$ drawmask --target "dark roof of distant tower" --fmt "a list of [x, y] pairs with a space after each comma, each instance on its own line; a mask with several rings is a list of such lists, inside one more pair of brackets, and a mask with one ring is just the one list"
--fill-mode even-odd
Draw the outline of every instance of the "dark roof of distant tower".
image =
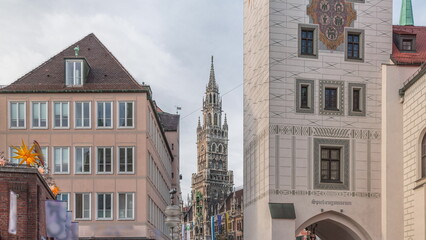
[[[148, 86], [139, 84], [113, 55], [99, 40], [93, 33], [91, 33], [79, 41], [73, 44], [28, 73], [11, 84], [1, 89], [0, 92], [92, 92], [131, 92], [150, 91]], [[70, 87], [65, 85], [65, 59], [74, 59], [72, 58], [85, 59], [90, 67], [90, 71], [83, 86]], [[80, 46], [79, 56], [75, 56], [74, 46]]]

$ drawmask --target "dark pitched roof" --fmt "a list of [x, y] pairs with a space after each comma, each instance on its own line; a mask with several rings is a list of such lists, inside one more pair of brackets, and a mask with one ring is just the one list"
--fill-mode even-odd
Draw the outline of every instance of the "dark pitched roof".
[[176, 114], [172, 114], [164, 112], [158, 112], [160, 119], [161, 122], [164, 129], [164, 131], [177, 131], [179, 126], [180, 115]]
[[[9, 85], [1, 89], [0, 92], [53, 92], [110, 91], [149, 91], [149, 87], [140, 85], [129, 73], [103, 44], [99, 40], [93, 33], [91, 33], [79, 41], [73, 44], [48, 60], [41, 65]], [[67, 87], [65, 84], [65, 65], [64, 60], [67, 58], [84, 58], [91, 68], [84, 85], [80, 87]], [[80, 49], [78, 57], [75, 57], [74, 47], [78, 45]]]
[[393, 42], [391, 60], [397, 64], [413, 64], [418, 65], [426, 61], [426, 27], [422, 26], [407, 26], [393, 25], [393, 33], [403, 35], [416, 35], [416, 52], [400, 52], [399, 48]]

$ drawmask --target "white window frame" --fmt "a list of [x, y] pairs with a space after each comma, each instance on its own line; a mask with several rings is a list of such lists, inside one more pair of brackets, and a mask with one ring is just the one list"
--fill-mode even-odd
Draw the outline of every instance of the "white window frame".
[[[118, 174], [134, 174], [135, 172], [135, 147], [133, 146], [118, 146], [117, 149], [117, 170]], [[132, 171], [127, 171], [127, 161], [126, 162], [125, 167], [126, 165], [126, 171], [120, 171], [120, 148], [124, 148], [126, 149], [125, 153], [126, 159], [127, 160], [127, 148], [132, 148]]]
[[[96, 193], [96, 220], [113, 220], [114, 218], [113, 214], [114, 208], [114, 198], [113, 200], [114, 193], [110, 192], [98, 192], [100, 193]], [[103, 217], [99, 217], [98, 213], [99, 207], [98, 201], [99, 195], [110, 195], [111, 197], [111, 217], [109, 218]], [[105, 217], [105, 206], [103, 210], [104, 211], [104, 215]], [[105, 197], [104, 199], [104, 207], [105, 205]]]
[[[67, 200], [68, 198], [67, 203], [67, 210], [70, 211], [70, 193], [68, 192], [63, 192], [59, 193], [56, 197], [56, 200], [63, 201], [62, 198], [63, 195], [67, 195]], [[61, 196], [61, 199], [58, 199], [59, 196]]]
[[[89, 146], [75, 146], [74, 149], [74, 174], [91, 174], [91, 165], [92, 157], [91, 147]], [[81, 149], [88, 148], [89, 150], [89, 170], [88, 172], [84, 172], [84, 167], [83, 165], [84, 161], [82, 158], [82, 172], [78, 172], [77, 169], [77, 159], [78, 155], [77, 154], [77, 149], [79, 148], [83, 148]], [[84, 159], [84, 153], [83, 156], [82, 156]], [[81, 152], [83, 153], [85, 152]]]
[[[89, 192], [78, 192], [74, 193], [74, 219], [77, 220], [91, 220], [91, 204], [92, 206], [91, 198], [91, 193]], [[83, 201], [82, 206], [83, 214], [81, 215], [84, 215], [84, 209], [85, 205], [84, 204], [84, 195], [87, 194], [89, 195], [89, 216], [88, 218], [84, 218], [84, 216], [81, 218], [77, 218], [77, 210], [76, 208], [77, 202], [76, 198], [77, 194], [81, 194], [83, 195], [82, 200]]]
[[[49, 112], [48, 109], [48, 102], [46, 101], [31, 101], [31, 109], [30, 113], [31, 119], [31, 128], [34, 129], [48, 129], [49, 124], [48, 119]], [[41, 117], [40, 104], [45, 104], [46, 106], [46, 112], [45, 116], [46, 122], [46, 127], [34, 126], [34, 115], [33, 117], [34, 109], [34, 104], [38, 104], [39, 112], [39, 113]], [[38, 122], [40, 126], [40, 117], [38, 121]]]
[[[82, 86], [84, 81], [84, 64], [83, 60], [77, 59], [68, 59], [70, 60], [65, 60], [65, 82], [66, 86]], [[73, 77], [69, 82], [68, 79], [68, 72], [67, 63], [68, 63], [71, 62], [73, 63]], [[76, 80], [76, 63], [79, 63], [81, 67], [80, 78], [80, 85]]]
[[[133, 192], [118, 192], [117, 195], [117, 220], [134, 220], [135, 218], [135, 202], [136, 204], [135, 197], [135, 193]], [[126, 209], [125, 212], [127, 216], [127, 198], [128, 195], [132, 195], [133, 200], [132, 213], [132, 217], [130, 218], [126, 216], [127, 217], [121, 218], [120, 215], [120, 194], [124, 194], [126, 195], [125, 202]]]
[[[114, 104], [113, 101], [97, 101], [96, 104], [96, 126], [97, 128], [108, 129], [112, 129], [113, 127], [113, 123], [114, 114], [113, 109]], [[103, 115], [105, 116], [105, 103], [110, 103], [111, 107], [111, 126], [99, 126], [98, 123], [98, 112], [99, 108], [98, 104], [101, 103], [103, 104]], [[105, 119], [105, 117], [103, 118]], [[105, 121], [104, 122], [105, 124]]]
[[[49, 147], [47, 146], [42, 146], [41, 149], [43, 154], [44, 160], [44, 169], [45, 173], [48, 173], [49, 171]], [[43, 150], [44, 149], [46, 150]]]
[[[133, 101], [118, 101], [117, 104], [117, 128], [135, 128], [135, 115], [136, 117], [135, 110], [135, 102]], [[120, 126], [120, 103], [126, 103], [125, 112], [125, 114], [123, 115], [127, 116], [127, 105], [128, 103], [132, 103], [132, 114], [133, 112], [132, 121], [132, 126], [127, 126], [127, 117], [125, 122], [126, 124], [126, 126]]]
[[[91, 104], [92, 106], [91, 101], [76, 101], [74, 104], [74, 128], [83, 129], [90, 129], [91, 127]], [[82, 120], [82, 124], [84, 125], [84, 107], [83, 107], [85, 103], [88, 103], [89, 105], [89, 126], [81, 126], [77, 126], [77, 104], [82, 104], [81, 112]]]
[[[8, 116], [9, 122], [9, 128], [12, 129], [26, 129], [26, 101], [10, 101], [8, 105], [9, 107], [9, 112]], [[18, 113], [17, 124], [18, 125], [19, 125], [19, 104], [20, 104], [22, 103], [24, 104], [23, 109], [24, 107], [24, 117], [23, 115], [24, 121], [24, 126], [16, 126], [12, 126], [12, 104], [18, 104], [17, 115]]]
[[[52, 103], [52, 125], [54, 129], [69, 129], [70, 127], [70, 118], [71, 120], [70, 113], [70, 106], [69, 101], [55, 101], [53, 102]], [[68, 123], [66, 127], [62, 126], [62, 120], [63, 116], [62, 109], [62, 105], [66, 103], [67, 105], [68, 103]], [[55, 105], [56, 103], [60, 103], [61, 105], [60, 110], [61, 112], [60, 117], [61, 121], [60, 119], [61, 126], [55, 126]]]
[[[114, 147], [106, 146], [100, 146], [96, 148], [96, 173], [99, 174], [113, 174], [114, 172], [113, 165]], [[100, 172], [99, 169], [99, 156], [98, 152], [100, 148], [105, 149], [103, 150], [107, 149], [107, 148], [111, 149], [111, 172], [105, 172], [107, 171]], [[105, 168], [105, 161], [104, 163], [104, 170]], [[104, 151], [104, 157], [106, 156]]]
[[13, 147], [9, 147], [9, 160], [10, 162], [15, 164], [19, 164], [20, 160], [19, 162], [19, 159], [12, 158], [12, 157], [17, 155], [14, 154], [14, 151], [16, 151]]
[[[58, 146], [54, 146], [52, 149], [53, 155], [52, 153], [53, 159], [52, 163], [53, 167], [53, 173], [56, 174], [69, 174], [70, 172], [70, 147]], [[61, 157], [61, 171], [57, 172], [55, 169], [55, 165], [56, 161], [55, 156], [55, 150], [57, 149], [61, 149], [61, 156], [63, 156], [63, 149], [67, 149], [68, 151], [68, 171], [66, 172], [62, 171], [62, 168], [63, 160]]]

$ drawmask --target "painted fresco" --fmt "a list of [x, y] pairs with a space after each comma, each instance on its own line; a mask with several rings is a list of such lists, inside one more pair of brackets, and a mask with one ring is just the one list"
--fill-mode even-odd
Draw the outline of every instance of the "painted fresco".
[[353, 4], [349, 3], [344, 0], [312, 0], [311, 4], [307, 8], [307, 13], [311, 18], [314, 24], [319, 24], [319, 35], [320, 39], [329, 50], [334, 50], [340, 45], [344, 42], [344, 28], [351, 26], [352, 22], [356, 19], [356, 12], [353, 8]]

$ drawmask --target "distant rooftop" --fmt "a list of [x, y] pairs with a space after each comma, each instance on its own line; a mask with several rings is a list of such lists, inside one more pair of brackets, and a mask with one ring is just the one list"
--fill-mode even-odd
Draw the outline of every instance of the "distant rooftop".
[[[133, 92], [149, 90], [149, 86], [139, 84], [111, 53], [99, 40], [96, 36], [92, 33], [67, 48], [51, 58], [38, 67], [33, 70], [6, 87], [0, 88], [0, 92], [80, 92], [92, 92], [103, 91], [107, 92], [126, 91], [133, 91]], [[81, 86], [70, 87], [65, 85], [65, 59], [84, 59], [91, 68], [87, 76], [86, 82]], [[78, 57], [76, 56], [74, 48], [79, 45]]]
[[393, 25], [393, 33], [403, 35], [415, 35], [416, 39], [415, 42], [416, 48], [414, 52], [401, 52], [398, 48], [394, 41], [393, 43], [391, 59], [395, 64], [399, 64], [404, 65], [404, 64], [419, 65], [426, 61], [426, 26], [407, 26]]

